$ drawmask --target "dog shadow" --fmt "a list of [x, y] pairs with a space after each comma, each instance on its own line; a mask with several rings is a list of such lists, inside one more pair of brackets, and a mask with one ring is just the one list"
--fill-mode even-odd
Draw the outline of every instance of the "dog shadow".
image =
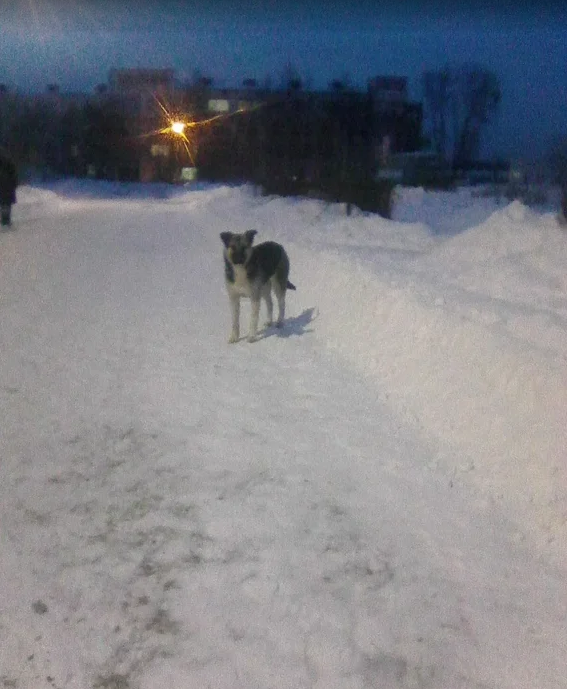
[[274, 336], [282, 338], [287, 338], [297, 336], [301, 336], [314, 330], [308, 326], [318, 317], [318, 311], [314, 306], [305, 310], [297, 316], [285, 320], [281, 329], [274, 326], [270, 326], [266, 328], [259, 339], [263, 339]]

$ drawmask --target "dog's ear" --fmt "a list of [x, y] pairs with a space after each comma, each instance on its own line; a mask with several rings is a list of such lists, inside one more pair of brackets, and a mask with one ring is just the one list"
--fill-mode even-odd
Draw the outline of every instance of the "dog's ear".
[[229, 246], [231, 239], [233, 235], [231, 232], [222, 232], [220, 235], [222, 241], [226, 248]]
[[258, 231], [254, 230], [249, 230], [244, 233], [247, 242], [250, 246], [253, 244], [254, 238]]

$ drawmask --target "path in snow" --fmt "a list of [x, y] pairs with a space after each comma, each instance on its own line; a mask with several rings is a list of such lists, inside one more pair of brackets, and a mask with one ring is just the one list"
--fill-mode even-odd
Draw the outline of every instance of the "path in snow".
[[390, 413], [371, 385], [321, 349], [311, 330], [317, 329], [316, 308], [303, 284], [289, 298], [289, 322], [281, 337], [273, 333], [254, 345], [227, 346], [228, 319], [218, 235], [230, 222], [197, 202], [192, 203], [82, 202], [0, 238], [4, 261], [1, 277], [0, 459], [0, 683], [17, 689], [60, 688], [152, 689], [156, 687], [281, 688], [560, 688], [567, 674], [564, 579], [526, 552], [506, 518], [430, 467], [433, 450]]

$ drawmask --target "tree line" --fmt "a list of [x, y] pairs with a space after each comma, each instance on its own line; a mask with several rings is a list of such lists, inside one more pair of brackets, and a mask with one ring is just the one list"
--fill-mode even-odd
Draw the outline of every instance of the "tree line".
[[70, 103], [62, 109], [55, 98], [48, 94], [46, 98], [25, 99], [13, 94], [2, 94], [0, 98], [0, 140], [22, 169], [32, 169], [43, 175], [86, 176], [91, 168], [96, 170], [96, 176], [111, 178], [133, 178], [137, 147], [129, 132], [128, 120], [118, 99], [91, 100], [87, 99], [82, 103]]

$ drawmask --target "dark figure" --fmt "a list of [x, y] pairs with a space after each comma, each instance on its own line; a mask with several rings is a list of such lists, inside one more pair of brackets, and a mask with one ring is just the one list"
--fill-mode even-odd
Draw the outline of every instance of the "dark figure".
[[2, 226], [11, 226], [11, 212], [12, 206], [16, 201], [16, 189], [18, 185], [18, 179], [16, 165], [10, 157], [4, 150], [0, 149], [0, 213]]
[[566, 224], [567, 222], [567, 181], [563, 183], [562, 190], [561, 205], [563, 220]]

